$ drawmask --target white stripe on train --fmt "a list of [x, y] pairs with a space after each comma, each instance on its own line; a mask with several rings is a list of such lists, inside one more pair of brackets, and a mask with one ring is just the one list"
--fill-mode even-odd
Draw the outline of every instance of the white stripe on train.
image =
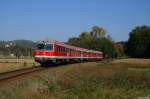
[[102, 59], [104, 57], [73, 57], [61, 56], [35, 56], [35, 58], [57, 58], [61, 59], [64, 58], [66, 59], [71, 58], [69, 59], [76, 58], [85, 58], [83, 59], [88, 58], [86, 59], [90, 58], [89, 59], [91, 58], [98, 59]]

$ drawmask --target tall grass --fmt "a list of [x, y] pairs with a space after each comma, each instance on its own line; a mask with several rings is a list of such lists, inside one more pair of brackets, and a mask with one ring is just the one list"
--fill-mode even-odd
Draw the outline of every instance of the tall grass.
[[[123, 99], [130, 98], [136, 98], [142, 96], [146, 96], [150, 94], [150, 72], [148, 71], [137, 71], [139, 72], [130, 71], [128, 65], [126, 68], [123, 64], [121, 67], [121, 64], [115, 64], [103, 62], [102, 63], [98, 63], [97, 66], [89, 66], [79, 67], [74, 69], [67, 72], [63, 75], [63, 78], [57, 78], [57, 81], [55, 78], [55, 81], [50, 81], [46, 80], [44, 81], [49, 82], [45, 84], [49, 87], [48, 88], [49, 92], [55, 96], [55, 98], [59, 98], [63, 97], [66, 98], [66, 97], [71, 99], [77, 97], [75, 98], [82, 99], [97, 99], [99, 98], [108, 99], [125, 98]], [[102, 66], [103, 64], [103, 68]]]
[[52, 68], [29, 79], [24, 81], [20, 81], [17, 85], [10, 85], [12, 86], [5, 88], [7, 87], [0, 88], [0, 96], [4, 96], [8, 95], [7, 98], [31, 98], [58, 99], [138, 99], [138, 97], [149, 97], [150, 95], [150, 65], [146, 68], [138, 68], [146, 65], [142, 64], [144, 65], [117, 63], [110, 62], [104, 61], [100, 62], [84, 63], [78, 64], [74, 64]]

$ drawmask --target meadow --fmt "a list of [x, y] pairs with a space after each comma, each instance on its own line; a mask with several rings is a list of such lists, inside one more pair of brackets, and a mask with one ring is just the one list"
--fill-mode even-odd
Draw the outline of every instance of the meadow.
[[34, 67], [32, 66], [37, 66], [40, 64], [38, 64], [34, 61], [35, 60], [31, 58], [27, 59], [22, 59], [8, 58], [1, 58], [0, 61], [0, 73], [7, 72], [20, 69]]
[[49, 68], [46, 70], [36, 74], [31, 77], [25, 79], [14, 81], [0, 87], [0, 99], [55, 99], [135, 99], [150, 98], [150, 59], [120, 59], [118, 60], [105, 60], [98, 62], [91, 62], [83, 63], [71, 64], [54, 67]]

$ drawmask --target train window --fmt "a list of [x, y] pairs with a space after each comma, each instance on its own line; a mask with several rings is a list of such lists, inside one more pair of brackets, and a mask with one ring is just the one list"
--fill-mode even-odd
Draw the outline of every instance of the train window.
[[57, 50], [59, 53], [60, 51], [60, 47], [58, 45]]
[[44, 44], [38, 44], [37, 47], [38, 50], [40, 50], [44, 49]]
[[45, 50], [52, 50], [53, 49], [53, 45], [52, 44], [48, 44], [46, 45], [45, 46]]
[[64, 47], [59, 47], [59, 52], [63, 52], [64, 51]]
[[68, 53], [68, 49], [66, 47], [64, 52], [67, 53]]
[[67, 49], [67, 53], [70, 53], [70, 49]]
[[65, 48], [63, 47], [61, 47], [61, 51], [64, 52], [65, 50]]
[[45, 44], [47, 45], [42, 44], [38, 44], [37, 47], [38, 50], [52, 50], [53, 49], [53, 45], [51, 44]]

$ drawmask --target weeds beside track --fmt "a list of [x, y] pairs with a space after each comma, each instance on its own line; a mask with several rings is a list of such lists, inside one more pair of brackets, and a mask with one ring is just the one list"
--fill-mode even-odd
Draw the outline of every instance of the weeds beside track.
[[32, 73], [38, 71], [46, 69], [43, 67], [31, 67], [33, 68], [29, 68], [17, 70], [3, 73], [0, 73], [0, 81], [2, 81], [14, 78], [19, 76], [26, 75], [30, 73]]

